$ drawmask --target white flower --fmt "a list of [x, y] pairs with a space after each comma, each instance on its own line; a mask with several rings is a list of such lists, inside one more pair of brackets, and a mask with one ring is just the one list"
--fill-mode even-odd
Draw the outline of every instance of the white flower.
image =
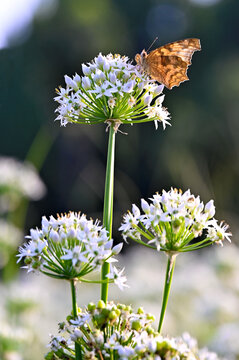
[[[156, 194], [150, 199], [151, 204], [141, 198], [141, 206], [143, 213], [142, 215], [139, 209], [133, 204], [132, 211], [123, 216], [123, 222], [119, 229], [123, 234], [123, 239], [131, 238], [144, 244], [140, 237], [144, 237], [149, 244], [155, 244], [156, 249], [168, 252], [189, 251], [197, 249], [214, 243], [222, 245], [224, 239], [230, 241], [231, 232], [227, 232], [228, 225], [222, 223], [218, 224], [216, 219], [212, 219], [215, 213], [215, 207], [212, 200], [205, 205], [200, 200], [199, 196], [195, 197], [188, 189], [185, 193], [176, 189], [172, 189], [168, 192], [163, 190], [162, 194]], [[191, 245], [191, 241], [202, 234], [205, 229], [204, 240], [200, 239], [198, 243], [196, 241]]]
[[118, 254], [122, 247], [122, 243], [113, 247], [113, 240], [109, 238], [106, 229], [99, 225], [99, 221], [88, 220], [84, 214], [70, 212], [70, 213], [56, 217], [50, 216], [49, 220], [44, 216], [42, 219], [42, 229], [31, 229], [28, 238], [30, 242], [19, 248], [18, 261], [25, 257], [25, 264], [29, 271], [32, 271], [33, 269], [43, 271], [49, 275], [54, 274], [54, 277], [67, 278], [82, 277], [96, 269], [106, 261], [117, 261], [111, 256]]
[[110, 108], [114, 108], [116, 103], [115, 98], [111, 97], [108, 99], [108, 105]]
[[223, 242], [221, 242], [225, 239], [230, 242], [232, 242], [231, 241], [230, 237], [233, 235], [229, 232], [227, 232], [227, 229], [230, 227], [222, 222], [221, 221], [220, 226], [215, 219], [214, 219], [207, 223], [209, 224], [207, 228], [208, 228], [208, 237], [217, 244], [219, 244], [222, 246], [223, 246]]
[[63, 249], [65, 252], [65, 254], [61, 256], [61, 259], [67, 260], [71, 260], [74, 267], [80, 264], [79, 263], [79, 262], [83, 262], [83, 263], [87, 262], [87, 258], [83, 255], [87, 254], [87, 252], [82, 252], [81, 247], [79, 246], [75, 246], [72, 250], [63, 248]]
[[126, 277], [122, 275], [124, 271], [124, 267], [123, 269], [119, 271], [115, 266], [113, 266], [110, 273], [106, 275], [109, 279], [113, 279], [115, 284], [119, 287], [119, 289], [123, 291], [124, 289], [124, 287], [130, 287], [124, 283], [128, 280], [127, 279]]
[[60, 336], [53, 336], [52, 334], [52, 340], [51, 338], [50, 346], [53, 351], [56, 351], [62, 348], [62, 344], [60, 343], [66, 343], [66, 341], [64, 337]]
[[15, 209], [21, 199], [25, 197], [31, 200], [38, 200], [42, 198], [46, 193], [46, 189], [37, 172], [33, 165], [29, 163], [25, 163], [21, 162], [14, 158], [8, 157], [0, 157], [0, 188], [1, 192], [0, 201], [0, 212], [4, 212], [6, 211]]
[[62, 126], [66, 126], [69, 122], [78, 123], [92, 124], [111, 120], [111, 124], [115, 121], [126, 124], [131, 124], [150, 120], [155, 121], [160, 121], [164, 127], [169, 124], [170, 115], [163, 110], [162, 105], [165, 96], [159, 96], [162, 92], [164, 86], [151, 79], [144, 72], [139, 72], [137, 66], [131, 64], [128, 58], [124, 56], [108, 54], [106, 57], [100, 53], [92, 62], [86, 65], [82, 63], [82, 71], [84, 76], [80, 77], [77, 73], [74, 77], [65, 76], [66, 89], [62, 88], [58, 90], [55, 99], [59, 104], [56, 110], [58, 114], [56, 120], [59, 120]]
[[47, 242], [45, 241], [30, 241], [30, 242], [19, 248], [19, 252], [21, 253], [16, 256], [19, 257], [19, 258], [17, 262], [20, 262], [23, 257], [35, 257], [41, 255], [43, 249], [47, 247]]

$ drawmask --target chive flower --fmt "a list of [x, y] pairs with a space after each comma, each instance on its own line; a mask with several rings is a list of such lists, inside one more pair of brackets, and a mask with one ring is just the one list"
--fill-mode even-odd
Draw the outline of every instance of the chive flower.
[[89, 303], [85, 311], [80, 310], [76, 319], [71, 316], [67, 316], [67, 321], [59, 324], [59, 334], [56, 336], [52, 336], [49, 346], [50, 350], [45, 357], [46, 360], [61, 359], [75, 359], [74, 344], [75, 342], [81, 345], [82, 358], [92, 360], [102, 359], [133, 360], [161, 360], [165, 359], [190, 360], [219, 360], [216, 354], [210, 352], [206, 349], [200, 350], [198, 348], [197, 341], [186, 332], [180, 337], [172, 338], [161, 335], [153, 329], [152, 324], [154, 320], [154, 316], [149, 313], [145, 313], [142, 307], [135, 314], [131, 307], [123, 304], [116, 304], [112, 302], [104, 303], [101, 299], [97, 304]]
[[162, 93], [164, 86], [151, 79], [144, 73], [139, 72], [137, 66], [132, 64], [126, 56], [115, 55], [109, 54], [104, 56], [100, 53], [94, 60], [86, 65], [82, 63], [82, 70], [84, 77], [76, 74], [72, 77], [65, 75], [65, 79], [66, 87], [60, 87], [57, 91], [57, 95], [54, 99], [59, 105], [56, 111], [58, 114], [56, 120], [59, 120], [61, 125], [64, 126], [69, 123], [88, 124], [95, 124], [104, 122], [109, 125], [113, 125], [116, 132], [120, 124], [130, 124], [150, 121], [154, 121], [157, 129], [158, 122], [162, 123], [163, 129], [169, 124], [170, 116], [166, 108], [162, 106], [164, 96]]
[[[88, 220], [84, 214], [69, 212], [68, 214], [62, 215], [58, 215], [56, 218], [52, 216], [48, 219], [44, 216], [42, 219], [42, 229], [30, 229], [30, 235], [25, 237], [30, 240], [19, 249], [18, 262], [24, 257], [25, 268], [29, 271], [40, 272], [52, 277], [60, 279], [79, 279], [84, 282], [83, 276], [99, 268], [106, 261], [112, 262], [117, 260], [112, 257], [122, 250], [122, 243], [113, 247], [113, 240], [108, 238], [108, 234], [105, 228], [99, 225], [99, 221]], [[122, 271], [117, 270], [116, 267], [112, 267], [109, 277], [109, 282], [114, 282], [122, 289], [125, 285], [126, 278], [123, 276]]]
[[210, 200], [206, 205], [201, 201], [199, 196], [195, 197], [188, 189], [184, 194], [181, 190], [173, 189], [167, 192], [163, 190], [162, 194], [155, 193], [148, 203], [145, 199], [141, 199], [141, 207], [142, 211], [135, 205], [132, 206], [132, 211], [124, 215], [122, 224], [119, 230], [121, 231], [124, 239], [130, 238], [139, 243], [170, 254], [195, 250], [214, 244], [218, 244], [223, 245], [224, 238], [230, 242], [231, 233], [227, 232], [229, 226], [222, 222], [220, 223], [214, 218], [215, 212], [214, 200]]

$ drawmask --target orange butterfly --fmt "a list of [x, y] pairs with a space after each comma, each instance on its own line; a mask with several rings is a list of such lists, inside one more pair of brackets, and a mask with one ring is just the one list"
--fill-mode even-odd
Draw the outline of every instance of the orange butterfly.
[[200, 40], [195, 38], [190, 38], [170, 43], [160, 47], [152, 51], [148, 55], [145, 50], [135, 56], [135, 59], [138, 65], [153, 79], [163, 84], [170, 89], [174, 86], [179, 86], [181, 82], [188, 80], [187, 73], [188, 66], [191, 64], [191, 59], [194, 52], [201, 50]]

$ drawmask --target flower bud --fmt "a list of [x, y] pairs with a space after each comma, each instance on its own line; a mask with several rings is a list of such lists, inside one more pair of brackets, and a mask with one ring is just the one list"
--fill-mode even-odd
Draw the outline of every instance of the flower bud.
[[144, 311], [142, 307], [139, 307], [137, 311], [137, 314], [141, 314], [140, 315], [144, 314]]
[[87, 66], [84, 64], [82, 64], [82, 71], [84, 75], [90, 75], [91, 73], [91, 68]]
[[46, 234], [48, 232], [49, 224], [48, 220], [47, 220], [46, 216], [43, 216], [42, 219], [42, 223], [41, 221], [43, 233]]
[[86, 76], [82, 78], [82, 87], [86, 90], [90, 89], [91, 87], [91, 83], [90, 79]]
[[154, 91], [154, 95], [156, 96], [161, 94], [164, 88], [164, 85], [160, 85], [156, 87]]
[[77, 84], [77, 85], [81, 84], [81, 77], [76, 73], [74, 77], [73, 78], [73, 82], [74, 80]]
[[56, 231], [52, 229], [50, 232], [49, 236], [52, 241], [55, 242], [59, 242], [59, 235]]
[[96, 306], [93, 302], [90, 302], [87, 307], [88, 309], [88, 311], [93, 312], [95, 310]]
[[155, 104], [158, 106], [162, 104], [164, 100], [165, 96], [166, 95], [162, 95], [160, 96], [156, 99]]
[[104, 62], [103, 65], [103, 69], [106, 73], [107, 72], [110, 70], [110, 64], [108, 62]]
[[64, 78], [65, 78], [66, 85], [74, 89], [74, 90], [78, 90], [78, 87], [75, 81], [74, 81], [67, 75], [66, 74]]
[[135, 320], [137, 321], [133, 321], [131, 327], [132, 325], [132, 329], [138, 331], [141, 329], [141, 325], [139, 320]]
[[215, 214], [215, 209], [214, 202], [215, 201], [211, 200], [205, 205], [205, 212], [209, 213], [208, 214], [208, 219], [213, 217]]
[[100, 71], [102, 70], [97, 69], [95, 74], [93, 75], [93, 79], [96, 83], [102, 80], [106, 80], [104, 79], [106, 78], [104, 72]]
[[70, 238], [75, 238], [76, 237], [76, 233], [75, 229], [72, 228], [71, 227], [67, 233], [67, 237]]
[[106, 306], [104, 301], [103, 300], [99, 300], [97, 306], [98, 309], [102, 309], [106, 307], [104, 306]]
[[112, 248], [112, 255], [118, 255], [122, 249], [123, 245], [123, 243], [120, 243], [116, 245]]
[[109, 81], [114, 84], [115, 83], [117, 78], [116, 77], [115, 73], [114, 72], [110, 72], [109, 77]]
[[118, 317], [116, 312], [114, 311], [110, 311], [109, 315], [109, 319], [112, 320], [118, 319], [116, 318]]
[[144, 105], [148, 106], [148, 104], [149, 106], [151, 102], [153, 98], [153, 96], [151, 94], [147, 94], [143, 97], [143, 101]]
[[143, 211], [147, 214], [151, 213], [150, 212], [150, 207], [148, 203], [143, 199], [141, 199], [141, 206]]
[[95, 59], [96, 64], [100, 66], [103, 65], [104, 65], [105, 61], [105, 60], [101, 53], [99, 53], [99, 54]]
[[132, 212], [135, 217], [141, 216], [140, 215], [140, 211], [138, 207], [134, 204], [132, 206]]

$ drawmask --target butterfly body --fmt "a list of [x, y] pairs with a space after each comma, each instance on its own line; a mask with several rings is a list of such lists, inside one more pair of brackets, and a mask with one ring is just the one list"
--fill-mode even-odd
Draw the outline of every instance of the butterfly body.
[[187, 73], [188, 66], [191, 64], [191, 59], [194, 52], [201, 50], [200, 40], [193, 38], [181, 40], [167, 44], [152, 51], [149, 54], [144, 50], [139, 54], [136, 55], [135, 59], [138, 65], [153, 79], [163, 84], [170, 89], [174, 86], [179, 86], [181, 82], [188, 80]]

